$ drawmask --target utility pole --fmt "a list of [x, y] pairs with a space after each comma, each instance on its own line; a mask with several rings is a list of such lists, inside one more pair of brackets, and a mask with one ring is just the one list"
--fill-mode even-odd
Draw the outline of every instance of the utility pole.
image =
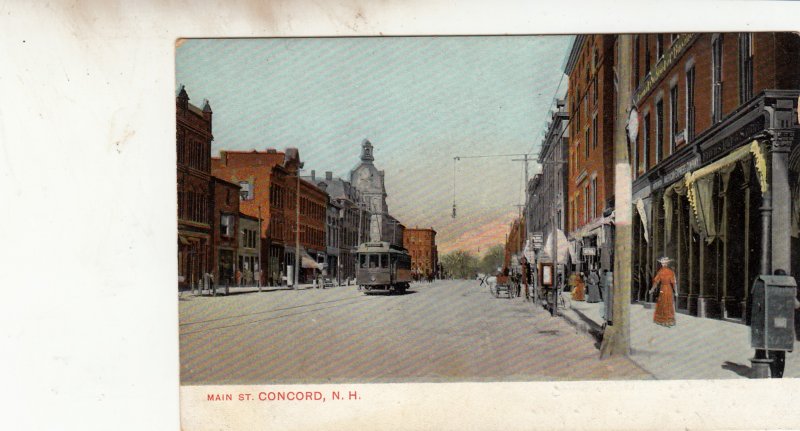
[[262, 246], [261, 241], [261, 204], [258, 207], [258, 262], [257, 260], [258, 267], [258, 271], [256, 271], [258, 277], [257, 284], [260, 293], [262, 289], [261, 283], [263, 279], [263, 267], [261, 249]]
[[299, 279], [299, 273], [301, 265], [300, 262], [301, 258], [300, 257], [300, 171], [299, 166], [296, 172], [297, 181], [296, 200], [296, 225], [295, 229], [296, 233], [295, 267], [294, 274], [294, 289], [298, 289]]
[[[524, 189], [525, 199], [526, 204], [527, 204], [528, 183], [529, 179], [528, 168], [528, 163], [531, 159], [528, 154], [524, 154], [522, 159], [512, 159], [512, 161], [520, 161], [524, 162], [525, 181], [523, 189]], [[526, 228], [526, 236], [525, 240], [527, 240], [527, 232], [528, 214], [528, 210], [527, 205], [525, 205], [524, 210], [524, 221]]]
[[632, 98], [631, 77], [630, 67], [632, 52], [631, 35], [624, 34], [617, 37], [617, 63], [615, 67], [618, 77], [617, 87], [618, 91], [615, 113], [613, 158], [615, 171], [615, 215], [614, 268], [612, 292], [612, 325], [607, 326], [600, 350], [600, 358], [606, 358], [610, 356], [630, 355], [630, 323], [629, 319], [630, 309], [631, 262], [632, 182], [632, 176], [628, 150], [628, 135], [626, 130]]

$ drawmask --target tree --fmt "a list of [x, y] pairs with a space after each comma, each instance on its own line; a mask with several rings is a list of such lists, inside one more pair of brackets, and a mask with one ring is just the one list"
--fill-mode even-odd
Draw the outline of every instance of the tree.
[[478, 271], [479, 262], [477, 257], [469, 252], [462, 250], [457, 250], [443, 256], [441, 260], [442, 265], [445, 271], [450, 274], [453, 278], [459, 278], [464, 279], [473, 278]]
[[505, 250], [503, 244], [498, 244], [491, 247], [484, 255], [481, 259], [479, 267], [480, 272], [491, 274], [497, 271], [497, 267], [502, 267], [504, 260], [504, 256]]

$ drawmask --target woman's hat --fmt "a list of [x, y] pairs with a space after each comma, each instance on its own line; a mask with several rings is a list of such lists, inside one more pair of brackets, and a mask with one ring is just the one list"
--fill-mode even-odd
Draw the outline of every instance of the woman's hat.
[[668, 263], [672, 260], [669, 257], [665, 256], [664, 256], [658, 259], [658, 261], [659, 263], [664, 264]]

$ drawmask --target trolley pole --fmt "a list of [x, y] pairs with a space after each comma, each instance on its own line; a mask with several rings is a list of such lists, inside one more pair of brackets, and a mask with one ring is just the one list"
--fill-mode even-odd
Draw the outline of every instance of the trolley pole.
[[623, 34], [618, 36], [618, 61], [616, 69], [618, 73], [618, 99], [615, 115], [613, 156], [615, 171], [615, 220], [614, 271], [612, 291], [612, 306], [613, 324], [607, 327], [600, 349], [600, 358], [606, 358], [610, 356], [630, 355], [630, 323], [629, 319], [630, 307], [631, 263], [632, 177], [628, 149], [628, 138], [626, 128], [632, 96], [630, 64], [632, 53], [632, 35]]

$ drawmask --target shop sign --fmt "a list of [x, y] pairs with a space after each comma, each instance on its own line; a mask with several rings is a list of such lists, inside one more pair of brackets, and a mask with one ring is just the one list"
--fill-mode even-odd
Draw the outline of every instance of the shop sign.
[[674, 42], [660, 60], [646, 77], [644, 82], [637, 90], [634, 97], [634, 105], [638, 105], [645, 96], [652, 91], [655, 86], [671, 68], [680, 57], [685, 49], [694, 41], [696, 34], [683, 34], [677, 39]]
[[541, 232], [536, 232], [532, 234], [533, 249], [541, 249], [543, 246], [543, 233]]
[[681, 178], [700, 164], [700, 160], [697, 156], [693, 158], [674, 169], [671, 170], [655, 180], [654, 181], [652, 187], [654, 189], [658, 189], [664, 186], [672, 183]]
[[596, 248], [594, 247], [584, 247], [582, 250], [583, 255], [586, 256], [596, 256]]
[[764, 121], [763, 117], [759, 117], [722, 139], [718, 142], [710, 146], [702, 152], [702, 162], [704, 163], [730, 151], [732, 149], [740, 146], [746, 140], [760, 131], [764, 129]]

